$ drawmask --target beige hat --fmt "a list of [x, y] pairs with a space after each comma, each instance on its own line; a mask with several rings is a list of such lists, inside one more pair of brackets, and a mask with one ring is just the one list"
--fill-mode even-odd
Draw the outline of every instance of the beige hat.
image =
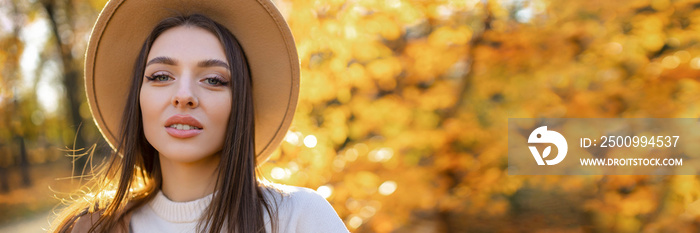
[[272, 152], [279, 146], [291, 123], [298, 99], [300, 70], [297, 52], [291, 31], [280, 13], [269, 0], [112, 0], [107, 4], [98, 17], [89, 40], [85, 64], [85, 87], [91, 112], [100, 131], [112, 148], [116, 148], [122, 114], [128, 94], [134, 65], [142, 45], [151, 31], [162, 19], [180, 14], [185, 15], [197, 13], [202, 14], [223, 25], [234, 34], [245, 52], [253, 81], [253, 94], [255, 113], [255, 145], [258, 164], [264, 163]]

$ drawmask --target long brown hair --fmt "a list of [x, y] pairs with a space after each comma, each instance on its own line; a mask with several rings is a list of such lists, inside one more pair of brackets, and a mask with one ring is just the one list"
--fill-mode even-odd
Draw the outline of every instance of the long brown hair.
[[[225, 229], [238, 232], [265, 232], [264, 213], [270, 217], [272, 231], [277, 232], [277, 210], [273, 200], [267, 200], [261, 183], [256, 177], [256, 165], [254, 135], [254, 113], [252, 95], [252, 83], [247, 62], [243, 50], [232, 33], [223, 26], [203, 15], [195, 14], [187, 16], [176, 16], [164, 19], [155, 27], [144, 43], [135, 63], [131, 86], [122, 119], [119, 143], [111, 158], [96, 174], [89, 185], [84, 197], [78, 198], [62, 212], [54, 223], [58, 232], [67, 232], [79, 217], [96, 211], [101, 212], [99, 219], [90, 227], [90, 232], [103, 231], [117, 227], [123, 227], [123, 218], [129, 213], [151, 200], [161, 187], [162, 181], [158, 152], [145, 138], [142, 122], [139, 95], [144, 75], [147, 56], [155, 39], [165, 31], [178, 26], [195, 26], [213, 33], [223, 45], [231, 71], [232, 105], [216, 180], [217, 188], [213, 196], [211, 203], [198, 224], [199, 231], [214, 233]], [[266, 197], [274, 199], [274, 194]]]

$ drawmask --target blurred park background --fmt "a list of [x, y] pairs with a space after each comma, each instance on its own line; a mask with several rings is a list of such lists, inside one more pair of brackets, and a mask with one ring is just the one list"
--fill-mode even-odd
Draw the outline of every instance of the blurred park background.
[[[326, 197], [352, 232], [698, 232], [700, 208], [700, 182], [696, 176], [507, 176], [507, 118], [640, 118], [697, 118], [700, 114], [700, 1], [675, 0], [581, 1], [529, 0], [277, 0], [277, 4], [292, 27], [301, 61], [302, 81], [300, 101], [292, 127], [279, 150], [259, 169], [270, 181], [313, 188]], [[0, 230], [38, 232], [49, 224], [52, 210], [79, 185], [85, 164], [98, 164], [110, 151], [92, 121], [83, 90], [83, 59], [90, 30], [105, 0], [0, 0]], [[92, 148], [96, 152], [92, 162], [79, 155]]]

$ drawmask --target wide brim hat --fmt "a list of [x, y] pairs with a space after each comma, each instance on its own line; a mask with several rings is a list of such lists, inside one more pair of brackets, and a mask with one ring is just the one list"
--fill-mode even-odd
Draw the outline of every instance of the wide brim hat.
[[255, 136], [256, 158], [258, 164], [264, 163], [281, 142], [291, 123], [297, 103], [299, 88], [299, 61], [292, 33], [281, 14], [270, 0], [135, 0], [113, 0], [108, 2], [100, 14], [93, 28], [87, 47], [85, 65], [85, 85], [88, 103], [95, 122], [103, 136], [114, 150], [117, 146], [121, 121], [130, 87], [134, 64], [145, 40], [156, 25], [165, 18], [178, 15], [202, 14], [221, 24], [231, 31], [242, 46], [248, 62], [252, 79], [255, 116]]

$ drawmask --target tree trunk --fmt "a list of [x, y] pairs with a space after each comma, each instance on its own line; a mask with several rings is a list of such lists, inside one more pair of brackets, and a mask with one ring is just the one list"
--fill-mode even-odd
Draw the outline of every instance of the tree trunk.
[[0, 193], [7, 193], [10, 191], [9, 182], [9, 178], [8, 180], [9, 173], [7, 172], [7, 168], [0, 166]]
[[31, 178], [29, 172], [30, 165], [28, 160], [28, 156], [26, 152], [26, 147], [24, 141], [24, 137], [20, 136], [17, 137], [20, 155], [20, 164], [19, 162], [21, 177], [22, 175], [22, 186], [27, 187], [31, 186], [32, 183]]
[[[71, 52], [71, 46], [62, 41], [59, 30], [61, 24], [71, 24], [68, 22], [59, 22], [57, 15], [58, 7], [71, 7], [67, 2], [63, 2], [59, 5], [56, 0], [47, 0], [42, 3], [49, 17], [51, 28], [58, 50], [61, 54], [61, 58], [64, 72], [63, 78], [63, 82], [66, 89], [67, 99], [68, 115], [75, 135], [73, 144], [68, 147], [74, 150], [84, 149], [88, 147], [85, 139], [81, 136], [80, 131], [83, 121], [80, 112], [80, 106], [83, 101], [83, 83], [81, 79], [82, 73], [80, 69], [77, 65]], [[66, 21], [70, 21], [69, 13], [69, 9], [64, 9], [66, 16]], [[84, 158], [77, 161], [80, 166], [84, 165]]]

